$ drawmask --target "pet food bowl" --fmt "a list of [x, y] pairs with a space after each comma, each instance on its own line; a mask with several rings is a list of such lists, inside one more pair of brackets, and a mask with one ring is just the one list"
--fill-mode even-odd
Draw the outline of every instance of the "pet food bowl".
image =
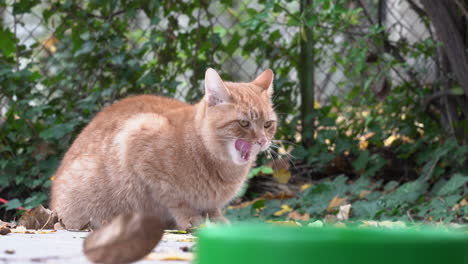
[[198, 235], [197, 253], [195, 263], [200, 264], [280, 264], [288, 263], [297, 264], [302, 263], [335, 264], [438, 264], [444, 263], [457, 264], [468, 264], [468, 234], [461, 231], [447, 231], [425, 228], [419, 228], [419, 230], [407, 229], [359, 228], [358, 227], [334, 228], [293, 227], [264, 224], [245, 224], [241, 225], [210, 227], [200, 231]]

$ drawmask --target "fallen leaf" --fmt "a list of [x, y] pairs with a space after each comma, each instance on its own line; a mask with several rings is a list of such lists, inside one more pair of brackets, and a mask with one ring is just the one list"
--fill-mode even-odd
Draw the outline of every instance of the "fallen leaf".
[[56, 230], [31, 230], [26, 228], [26, 227], [23, 226], [19, 226], [11, 230], [11, 233], [26, 234], [48, 234], [56, 232]]
[[337, 215], [337, 219], [340, 221], [345, 221], [349, 219], [349, 215], [351, 207], [351, 204], [348, 204], [340, 206], [339, 211]]
[[6, 254], [15, 254], [15, 250], [8, 249], [3, 252]]
[[16, 226], [16, 224], [15, 223], [5, 222], [0, 220], [0, 227], [6, 227], [12, 229], [10, 228], [15, 228]]
[[300, 187], [301, 191], [302, 192], [311, 187], [311, 184], [305, 184], [301, 185], [301, 189]]
[[339, 198], [341, 197], [335, 196], [330, 202], [328, 206], [327, 211], [331, 211], [336, 207], [340, 206], [342, 203], [346, 201], [347, 197]]
[[187, 234], [188, 232], [184, 230], [164, 230], [164, 233], [177, 234]]
[[459, 203], [456, 204], [452, 207], [452, 211], [455, 211], [459, 209], [464, 207], [464, 206], [468, 205], [468, 202], [466, 198], [462, 199]]
[[293, 212], [289, 212], [288, 217], [288, 219], [292, 219], [298, 221], [298, 220], [303, 221], [309, 221], [310, 219], [310, 215], [308, 213], [302, 214], [296, 211], [291, 211]]
[[162, 239], [164, 241], [183, 242], [194, 242], [196, 239], [196, 237], [190, 234], [181, 234], [165, 233]]
[[277, 169], [279, 170], [274, 170], [273, 177], [277, 182], [283, 184], [287, 184], [289, 180], [291, 177], [291, 172], [286, 169]]
[[181, 250], [184, 252], [192, 252], [192, 248], [191, 248], [187, 246], [182, 246], [184, 247], [180, 247], [180, 251]]
[[281, 209], [277, 211], [272, 215], [276, 216], [281, 216], [293, 210], [292, 209], [292, 208], [287, 205], [283, 204], [285, 205], [281, 205]]
[[58, 222], [58, 218], [56, 213], [49, 209], [44, 208], [41, 204], [33, 209], [24, 213], [21, 217], [19, 221], [19, 225], [26, 227], [26, 229], [53, 229], [54, 225]]
[[25, 233], [29, 230], [25, 229], [27, 228], [23, 226], [19, 226], [13, 229], [10, 230], [14, 233]]
[[83, 245], [85, 254], [88, 259], [94, 262], [103, 263], [128, 263], [136, 261], [144, 257], [156, 246], [163, 236], [164, 230], [164, 226], [159, 217], [153, 216], [145, 216], [141, 214], [128, 215], [122, 214], [115, 218], [108, 224], [90, 234], [85, 240]]
[[192, 261], [193, 259], [193, 253], [187, 252], [171, 252], [167, 253], [167, 252], [162, 253], [156, 252], [152, 252], [145, 256], [143, 260], [150, 261]]
[[362, 199], [366, 197], [367, 196], [372, 193], [371, 191], [367, 190], [362, 190], [361, 192], [360, 190], [359, 197], [361, 199]]
[[11, 233], [11, 229], [5, 226], [0, 226], [0, 235], [5, 235], [9, 233]]

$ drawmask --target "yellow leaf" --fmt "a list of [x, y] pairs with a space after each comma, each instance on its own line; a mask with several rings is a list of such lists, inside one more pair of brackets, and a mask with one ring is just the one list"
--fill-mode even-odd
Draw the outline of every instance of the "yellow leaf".
[[293, 210], [292, 209], [292, 208], [287, 205], [282, 205], [281, 208], [283, 208], [274, 213], [274, 216], [281, 216]]
[[310, 187], [311, 187], [311, 184], [305, 184], [301, 185], [301, 192], [303, 192], [304, 191]]
[[359, 149], [362, 150], [366, 150], [369, 144], [370, 143], [366, 140], [362, 140], [364, 141], [360, 141], [359, 144]]
[[384, 141], [384, 146], [389, 147], [387, 146], [391, 146], [391, 145], [395, 140], [399, 138], [398, 136], [392, 135], [390, 136], [386, 139]]
[[57, 50], [56, 44], [59, 42], [57, 38], [53, 35], [50, 37], [42, 43], [45, 49], [51, 53], [55, 53]]
[[176, 234], [187, 234], [188, 232], [184, 230], [164, 230], [165, 233]]
[[173, 252], [165, 253], [167, 252], [161, 253], [151, 252], [142, 260], [153, 261], [180, 261], [192, 261], [193, 259], [193, 254], [191, 253], [187, 253]]
[[342, 203], [346, 201], [347, 197], [339, 198], [341, 197], [335, 196], [330, 202], [328, 207], [327, 210], [328, 211], [332, 210], [332, 209], [341, 205]]
[[288, 182], [291, 177], [291, 173], [286, 169], [277, 169], [279, 170], [275, 170], [273, 174], [273, 178], [278, 182], [284, 184], [288, 183]]

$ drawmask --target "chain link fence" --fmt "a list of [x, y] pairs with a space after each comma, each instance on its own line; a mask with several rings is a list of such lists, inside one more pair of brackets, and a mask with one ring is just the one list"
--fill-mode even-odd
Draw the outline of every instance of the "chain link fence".
[[[221, 72], [225, 72], [234, 80], [248, 81], [252, 79], [268, 65], [268, 60], [262, 65], [251, 58], [256, 57], [242, 53], [242, 48], [249, 44], [247, 39], [238, 34], [239, 20], [247, 12], [258, 10], [262, 7], [257, 1], [241, 1], [230, 7], [214, 2], [205, 8], [194, 10], [197, 21], [192, 21], [183, 13], [174, 15], [179, 25], [178, 34], [194, 29], [201, 25], [211, 27], [224, 42], [234, 42], [238, 47], [229, 56], [224, 53], [220, 56], [214, 56], [217, 65], [222, 65]], [[364, 15], [359, 24], [354, 27], [352, 31], [339, 35], [334, 38], [335, 43], [351, 42], [369, 31], [371, 27], [377, 24], [385, 27], [390, 42], [395, 43], [406, 41], [410, 43], [424, 40], [433, 37], [430, 27], [421, 20], [420, 4], [412, 0], [358, 0], [349, 2], [350, 7], [361, 8]], [[48, 7], [48, 3], [44, 2], [34, 7], [29, 13], [14, 15], [12, 8], [13, 2], [1, 11], [3, 25], [11, 29], [19, 40], [19, 45], [24, 45], [34, 54], [27, 59], [23, 59], [18, 62], [18, 69], [30, 63], [36, 63], [42, 74], [49, 76], [54, 74], [61, 65], [61, 58], [55, 55], [60, 40], [56, 38], [56, 26], [62, 18], [73, 20], [73, 16], [65, 17], [56, 17], [52, 16], [45, 21], [43, 13]], [[319, 47], [324, 51], [314, 70], [316, 100], [321, 103], [326, 103], [334, 94], [339, 96], [346, 93], [348, 81], [343, 71], [328, 53], [336, 52], [337, 45]], [[167, 17], [161, 16], [157, 24], [142, 11], [135, 14], [131, 27], [133, 29], [132, 36], [134, 45], [140, 45], [144, 42], [148, 32], [152, 30], [158, 30], [164, 32], [171, 29]], [[299, 27], [289, 26], [284, 23], [288, 14], [293, 13], [299, 9], [299, 3], [289, 3], [286, 7], [290, 10], [276, 14], [277, 22], [271, 25], [271, 30], [279, 30], [283, 43], [291, 43], [299, 32]], [[418, 74], [423, 74], [417, 78], [427, 83], [433, 80], [435, 75], [435, 61], [430, 58], [419, 60], [408, 60], [409, 64], [415, 65]], [[190, 81], [194, 72], [179, 72], [177, 79], [179, 83], [176, 96], [183, 98], [194, 83], [202, 83]], [[391, 78], [395, 81], [400, 81], [408, 76], [393, 72]], [[75, 87], [82, 87], [92, 85], [92, 80], [82, 80], [83, 83], [77, 83]], [[297, 73], [292, 70], [290, 77], [292, 81], [297, 81]], [[375, 52], [389, 52], [374, 46]], [[157, 55], [150, 52], [145, 57], [149, 59]], [[37, 89], [47, 89], [40, 84]], [[175, 34], [174, 41], [178, 38]]]

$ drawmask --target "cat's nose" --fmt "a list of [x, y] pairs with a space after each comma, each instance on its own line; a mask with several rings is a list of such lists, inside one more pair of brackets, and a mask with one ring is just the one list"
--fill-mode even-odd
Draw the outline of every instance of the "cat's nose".
[[266, 138], [262, 138], [262, 139], [257, 140], [257, 144], [258, 144], [262, 147], [264, 147], [267, 143], [267, 139]]

